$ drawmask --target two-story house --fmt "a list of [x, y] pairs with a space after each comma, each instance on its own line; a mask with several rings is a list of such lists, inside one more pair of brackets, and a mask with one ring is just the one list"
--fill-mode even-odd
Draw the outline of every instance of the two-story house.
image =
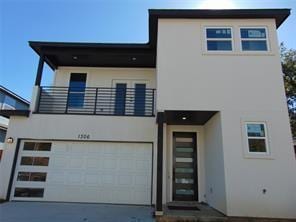
[[[11, 113], [11, 121], [7, 136], [14, 140], [5, 147], [3, 163], [9, 171], [1, 169], [1, 197], [11, 200], [108, 203], [123, 204], [155, 205], [155, 215], [162, 215], [164, 207], [167, 203], [203, 202], [229, 216], [296, 218], [296, 179], [295, 175], [296, 163], [293, 149], [282, 75], [277, 35], [277, 29], [290, 14], [290, 9], [243, 9], [239, 10], [149, 10], [149, 42], [144, 44], [67, 43], [57, 42], [29, 42], [30, 46], [40, 57], [29, 115], [25, 113]], [[44, 62], [55, 71], [53, 86], [40, 86]]]
[[4, 146], [7, 130], [9, 123], [9, 119], [7, 115], [6, 116], [7, 109], [9, 113], [10, 112], [12, 112], [8, 110], [19, 110], [17, 111], [24, 110], [29, 110], [29, 102], [23, 98], [11, 91], [5, 87], [0, 85], [0, 161], [1, 163], [2, 154]]

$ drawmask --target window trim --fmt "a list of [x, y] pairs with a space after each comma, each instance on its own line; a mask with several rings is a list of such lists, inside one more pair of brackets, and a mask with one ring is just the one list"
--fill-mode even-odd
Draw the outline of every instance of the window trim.
[[[269, 146], [268, 137], [267, 126], [266, 122], [262, 121], [245, 121], [244, 124], [245, 133], [247, 149], [247, 154], [250, 156], [269, 156], [271, 155]], [[250, 149], [249, 143], [249, 139], [264, 139], [266, 148], [266, 151], [264, 152], [251, 152]], [[248, 132], [247, 125], [250, 124], [262, 124], [264, 127], [264, 131], [265, 135], [264, 137], [248, 136]]]
[[[234, 36], [233, 27], [231, 26], [204, 26], [204, 48], [206, 53], [233, 53], [235, 51]], [[207, 36], [207, 29], [216, 29], [214, 28], [219, 29], [230, 29], [231, 31], [231, 38], [212, 38], [208, 39]], [[231, 50], [208, 50], [208, 45], [207, 47], [208, 40], [219, 41], [231, 41]]]
[[[269, 40], [269, 36], [268, 27], [266, 26], [239, 26], [239, 32], [240, 48], [240, 52], [243, 53], [266, 53], [271, 52], [270, 47]], [[260, 40], [261, 41], [266, 40], [267, 50], [243, 50], [242, 41], [245, 41], [243, 40], [252, 41], [256, 41]], [[264, 29], [266, 34], [266, 37], [264, 38], [242, 38], [241, 35], [241, 29]]]

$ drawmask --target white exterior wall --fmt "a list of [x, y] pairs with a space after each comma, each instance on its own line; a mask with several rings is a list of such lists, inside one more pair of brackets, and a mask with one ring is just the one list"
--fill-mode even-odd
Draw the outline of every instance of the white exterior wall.
[[[14, 138], [14, 144], [5, 144], [3, 158], [1, 162], [0, 173], [0, 198], [5, 198], [7, 191], [14, 155], [16, 147], [17, 139], [65, 140], [78, 140], [78, 134], [90, 134], [90, 141], [107, 141], [146, 142], [153, 142], [153, 171], [156, 172], [156, 143], [157, 127], [155, 117], [135, 117], [113, 116], [77, 115], [58, 115], [36, 114], [31, 114], [29, 118], [19, 117], [11, 117], [7, 137]], [[87, 87], [111, 87], [112, 80], [116, 79], [123, 80], [127, 80], [146, 81], [148, 87], [155, 88], [155, 69], [112, 68], [86, 68], [60, 67], [56, 72], [54, 86], [69, 86], [70, 72], [87, 73]], [[155, 203], [155, 190], [156, 174], [153, 172], [153, 187], [152, 186], [153, 195], [152, 202]], [[37, 98], [38, 90], [34, 86], [33, 93], [33, 98]], [[36, 108], [32, 104], [31, 109]]]
[[[10, 126], [6, 136], [14, 138], [14, 144], [6, 144], [3, 156], [1, 163], [3, 167], [0, 168], [0, 198], [5, 198], [7, 191], [13, 160], [16, 147], [17, 139], [29, 139], [52, 140], [75, 140], [84, 141], [78, 139], [79, 134], [90, 134], [90, 139], [85, 141], [110, 141], [143, 142], [149, 142], [153, 143], [153, 150], [154, 158], [153, 162], [156, 163], [156, 142], [157, 127], [155, 118], [151, 117], [129, 117], [78, 115], [54, 115], [32, 114], [29, 119], [22, 117], [12, 117], [10, 121]], [[156, 174], [153, 173], [153, 203], [155, 202], [155, 188]], [[153, 164], [153, 172], [156, 170], [156, 164]]]
[[77, 67], [58, 67], [60, 68], [56, 71], [53, 86], [63, 86], [68, 87], [71, 73], [87, 73], [86, 87], [114, 87], [114, 80], [120, 80], [143, 81], [147, 81], [147, 88], [156, 88], [156, 82], [155, 69], [143, 68], [109, 68]]
[[[274, 19], [238, 19], [234, 20], [228, 19], [211, 20], [195, 19], [159, 19], [158, 26], [157, 65], [157, 110], [213, 110], [220, 111], [221, 115], [222, 138], [224, 158], [225, 176], [225, 194], [220, 193], [220, 200], [210, 199], [207, 200], [229, 216], [248, 216], [271, 217], [296, 218], [296, 179], [295, 175], [296, 163], [292, 147], [292, 141], [288, 118], [281, 68], [275, 24]], [[244, 121], [265, 121], [268, 128], [268, 139], [271, 152], [271, 158], [261, 159], [245, 157], [244, 151], [246, 144], [245, 132], [242, 132]], [[234, 51], [225, 53], [212, 52], [208, 54], [205, 50], [204, 26], [213, 26], [232, 27], [234, 38]], [[270, 52], [240, 52], [239, 27], [251, 27], [267, 27]], [[209, 152], [207, 145], [219, 152], [217, 144], [206, 142], [205, 153]], [[214, 133], [214, 127], [212, 130], [217, 139], [221, 140], [220, 132]], [[267, 189], [266, 195], [262, 195], [262, 189]], [[208, 131], [212, 127], [208, 123]]]
[[221, 114], [217, 113], [204, 125], [205, 131], [205, 161], [204, 159], [205, 165], [205, 173], [206, 195], [206, 202], [213, 207], [221, 212], [226, 213], [226, 205], [225, 170], [224, 157], [222, 135], [221, 118]]

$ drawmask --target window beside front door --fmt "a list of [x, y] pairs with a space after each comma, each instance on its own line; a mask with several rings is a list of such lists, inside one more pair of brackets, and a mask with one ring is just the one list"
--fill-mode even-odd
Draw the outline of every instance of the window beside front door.
[[84, 104], [85, 91], [86, 83], [86, 76], [88, 75], [81, 73], [71, 73], [69, 85], [68, 102], [68, 107], [71, 108], [82, 108]]

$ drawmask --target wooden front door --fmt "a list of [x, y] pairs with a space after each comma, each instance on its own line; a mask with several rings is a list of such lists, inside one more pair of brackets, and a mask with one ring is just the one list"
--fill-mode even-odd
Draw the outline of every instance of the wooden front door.
[[174, 132], [173, 135], [173, 201], [198, 201], [198, 194], [197, 171], [197, 152], [196, 137], [196, 133], [180, 132]]

